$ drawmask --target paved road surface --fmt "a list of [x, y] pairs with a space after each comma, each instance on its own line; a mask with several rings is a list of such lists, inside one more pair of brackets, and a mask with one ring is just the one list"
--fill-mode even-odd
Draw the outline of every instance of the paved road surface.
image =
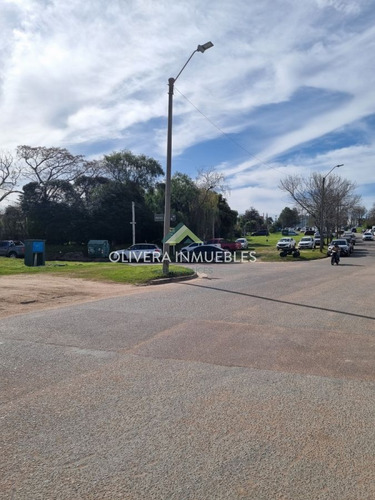
[[206, 266], [207, 278], [182, 283], [151, 287], [132, 295], [4, 319], [0, 325], [1, 412], [0, 498], [12, 500], [140, 499], [175, 500], [252, 499], [257, 500], [373, 500], [375, 496], [375, 307], [375, 242], [359, 243], [352, 258], [343, 258], [340, 266], [331, 267], [328, 260], [312, 262], [260, 263]]

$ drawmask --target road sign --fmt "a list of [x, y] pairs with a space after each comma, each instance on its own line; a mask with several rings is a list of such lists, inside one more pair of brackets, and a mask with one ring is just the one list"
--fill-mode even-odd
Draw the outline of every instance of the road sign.
[[[154, 216], [154, 221], [157, 222], [164, 222], [164, 214], [159, 214], [155, 213]], [[173, 223], [176, 219], [176, 215], [175, 214], [171, 214], [170, 219]]]

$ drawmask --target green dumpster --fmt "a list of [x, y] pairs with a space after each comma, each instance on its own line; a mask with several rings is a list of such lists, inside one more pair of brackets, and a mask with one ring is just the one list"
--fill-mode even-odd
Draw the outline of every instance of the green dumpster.
[[25, 240], [25, 252], [24, 261], [25, 265], [30, 267], [41, 266], [45, 266], [45, 240], [28, 239], [30, 240]]
[[108, 258], [110, 251], [110, 246], [108, 240], [90, 240], [88, 243], [88, 256], [91, 258]]

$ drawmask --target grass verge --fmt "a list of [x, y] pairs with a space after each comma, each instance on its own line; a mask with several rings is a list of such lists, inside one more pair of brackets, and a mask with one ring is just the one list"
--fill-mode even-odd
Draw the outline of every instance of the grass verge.
[[[249, 245], [248, 251], [254, 251], [257, 259], [262, 262], [278, 262], [283, 261], [287, 262], [296, 261], [307, 261], [320, 259], [326, 257], [326, 251], [320, 252], [319, 248], [310, 250], [300, 250], [300, 257], [294, 259], [292, 256], [280, 257], [280, 252], [276, 248], [277, 242], [283, 237], [280, 231], [277, 233], [272, 233], [268, 236], [261, 236], [247, 237]], [[293, 237], [297, 244], [304, 235], [302, 232], [300, 235]]]
[[[94, 262], [75, 262], [53, 261], [47, 261], [45, 266], [35, 267], [31, 267], [25, 266], [23, 260], [19, 259], [11, 259], [4, 257], [0, 257], [0, 276], [5, 275], [30, 274], [41, 274], [45, 273], [76, 278], [80, 278], [99, 281], [133, 284], [146, 284], [151, 281], [158, 278], [163, 278], [162, 265], [140, 265], [140, 266], [125, 264]], [[170, 270], [169, 277], [186, 276], [192, 275], [195, 271], [184, 267], [171, 265]]]

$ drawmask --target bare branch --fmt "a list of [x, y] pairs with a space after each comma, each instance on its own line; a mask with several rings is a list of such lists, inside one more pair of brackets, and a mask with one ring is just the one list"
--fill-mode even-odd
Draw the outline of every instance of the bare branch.
[[20, 176], [20, 170], [19, 166], [15, 162], [13, 156], [8, 152], [0, 152], [0, 202], [4, 200], [8, 196], [13, 193], [20, 193], [16, 189], [17, 183]]
[[95, 170], [97, 166], [95, 162], [87, 162], [82, 155], [73, 155], [66, 149], [54, 147], [50, 148], [42, 147], [32, 147], [24, 145], [17, 147], [17, 157], [26, 164], [22, 171], [22, 176], [30, 181], [38, 183], [42, 189], [44, 199], [48, 199], [53, 196], [55, 181], [63, 180], [68, 182], [72, 182], [82, 175], [90, 175]]

